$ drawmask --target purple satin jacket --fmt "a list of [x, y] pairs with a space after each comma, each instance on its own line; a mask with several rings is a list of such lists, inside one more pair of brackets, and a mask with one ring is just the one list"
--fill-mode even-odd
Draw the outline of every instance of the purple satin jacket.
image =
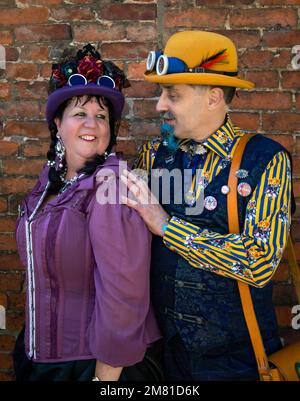
[[[27, 290], [25, 342], [26, 355], [33, 360], [40, 362], [57, 362], [86, 359], [96, 359], [114, 366], [129, 366], [142, 360], [147, 346], [161, 337], [150, 303], [149, 294], [149, 279], [151, 235], [137, 212], [118, 202], [119, 192], [119, 168], [120, 160], [111, 154], [103, 166], [98, 168], [93, 175], [83, 177], [64, 192], [48, 202], [41, 211], [39, 207], [48, 181], [48, 166], [45, 166], [36, 185], [21, 206], [16, 232], [18, 248], [22, 263], [26, 266]], [[111, 189], [110, 194], [116, 195], [117, 204], [109, 204], [101, 201]], [[99, 174], [106, 176], [107, 171], [112, 171], [116, 178], [99, 180]]]

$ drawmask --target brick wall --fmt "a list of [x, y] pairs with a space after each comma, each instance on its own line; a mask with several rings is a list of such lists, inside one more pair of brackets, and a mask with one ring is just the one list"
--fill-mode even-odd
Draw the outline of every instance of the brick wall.
[[[300, 0], [165, 0], [124, 1], [60, 0], [0, 0], [0, 44], [5, 47], [6, 59], [6, 69], [0, 71], [0, 304], [6, 308], [6, 330], [0, 330], [0, 381], [13, 379], [11, 353], [17, 333], [21, 329], [24, 318], [24, 273], [17, 255], [14, 231], [18, 203], [33, 185], [44, 160], [48, 145], [48, 133], [44, 118], [47, 82], [51, 66], [65, 46], [77, 46], [89, 41], [98, 45], [103, 57], [115, 60], [127, 73], [133, 85], [126, 90], [127, 102], [125, 113], [119, 134], [119, 148], [131, 159], [142, 141], [158, 133], [158, 121], [155, 110], [157, 90], [154, 85], [144, 82], [142, 76], [148, 51], [163, 45], [170, 34], [178, 30], [189, 29], [213, 30], [228, 35], [238, 46], [241, 72], [242, 76], [257, 83], [256, 89], [252, 92], [240, 91], [233, 104], [233, 119], [241, 126], [250, 131], [263, 133], [282, 143], [292, 153], [294, 162], [294, 188], [298, 203], [298, 211], [294, 219], [293, 232], [297, 241], [296, 252], [300, 260], [300, 115], [299, 71], [292, 68], [292, 48], [300, 43]], [[283, 261], [274, 278], [276, 310], [283, 335], [290, 341], [291, 337], [299, 336], [299, 331], [289, 329], [291, 324], [291, 306], [297, 303], [286, 264]]]

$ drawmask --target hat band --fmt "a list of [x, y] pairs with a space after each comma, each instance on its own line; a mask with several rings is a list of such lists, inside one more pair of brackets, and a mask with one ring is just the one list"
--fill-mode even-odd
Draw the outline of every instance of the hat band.
[[209, 69], [202, 67], [189, 68], [184, 61], [178, 58], [174, 57], [169, 57], [158, 52], [151, 51], [148, 56], [147, 63], [147, 72], [150, 72], [155, 69], [158, 76], [177, 73], [209, 73], [225, 75], [230, 76], [236, 76], [239, 74], [236, 72], [218, 71]]
[[186, 72], [199, 73], [209, 73], [225, 75], [229, 76], [233, 76], [233, 77], [238, 75], [238, 72], [232, 72], [218, 71], [214, 70], [206, 69], [202, 67], [195, 67], [197, 68], [190, 69]]

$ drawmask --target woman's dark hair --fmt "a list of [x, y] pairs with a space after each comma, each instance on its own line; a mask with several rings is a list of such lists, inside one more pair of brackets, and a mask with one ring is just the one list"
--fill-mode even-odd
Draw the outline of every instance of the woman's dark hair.
[[[103, 104], [108, 107], [109, 115], [110, 137], [110, 141], [106, 151], [109, 154], [112, 148], [116, 143], [116, 135], [115, 130], [116, 122], [113, 116], [113, 109], [109, 100], [100, 96], [88, 95], [83, 104], [83, 105], [90, 101], [92, 98], [96, 98], [99, 105], [102, 109]], [[61, 172], [65, 169], [66, 163], [64, 159], [62, 170], [57, 172], [55, 165], [50, 165], [48, 176], [50, 184], [48, 189], [50, 194], [57, 194], [63, 185], [63, 183], [60, 177]], [[106, 159], [104, 155], [97, 155], [92, 159], [87, 161], [83, 167], [76, 173], [84, 173], [87, 175], [93, 174], [97, 167], [103, 164]], [[57, 127], [54, 121], [49, 124], [50, 135], [51, 135], [50, 147], [47, 153], [47, 158], [49, 162], [54, 162], [56, 158], [55, 148], [57, 141], [56, 135], [58, 131]], [[72, 100], [73, 99], [68, 99], [58, 107], [55, 116], [57, 118], [62, 119], [64, 111]], [[81, 101], [81, 97], [78, 95], [76, 103], [77, 104]]]

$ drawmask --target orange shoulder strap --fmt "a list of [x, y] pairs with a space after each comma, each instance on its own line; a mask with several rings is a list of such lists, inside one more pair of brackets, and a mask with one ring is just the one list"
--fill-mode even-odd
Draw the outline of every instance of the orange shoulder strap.
[[[252, 345], [253, 347], [258, 367], [259, 375], [262, 380], [271, 380], [270, 369], [264, 348], [263, 343], [255, 313], [249, 286], [243, 282], [237, 281], [241, 299], [244, 314]], [[227, 209], [229, 229], [229, 233], [239, 233], [240, 231], [239, 227], [237, 195], [237, 181], [236, 172], [240, 166], [242, 157], [246, 144], [252, 136], [251, 134], [244, 134], [239, 141], [233, 157], [228, 181], [228, 185], [230, 189], [227, 200]]]

